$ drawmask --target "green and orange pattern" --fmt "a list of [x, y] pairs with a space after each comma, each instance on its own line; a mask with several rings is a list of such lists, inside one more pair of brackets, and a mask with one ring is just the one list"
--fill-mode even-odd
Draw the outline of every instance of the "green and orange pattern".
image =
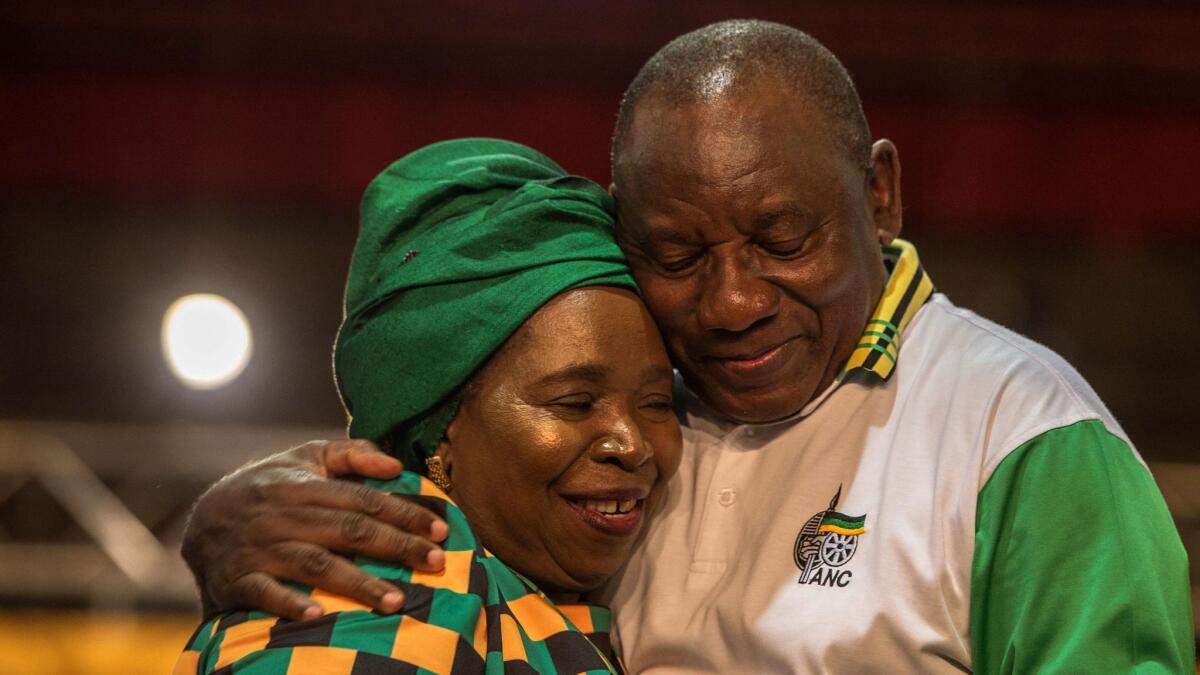
[[405, 606], [398, 615], [380, 615], [353, 600], [302, 587], [327, 610], [325, 615], [312, 621], [288, 621], [260, 612], [227, 612], [199, 627], [175, 668], [175, 675], [357, 675], [458, 673], [574, 673], [599, 674], [624, 673], [610, 643], [611, 616], [606, 608], [587, 605], [556, 605], [526, 579], [489, 553], [475, 538], [459, 508], [430, 481], [414, 473], [406, 472], [392, 481], [367, 481], [372, 487], [398, 494], [412, 495], [447, 521], [451, 533], [445, 542], [446, 568], [437, 574], [410, 571], [400, 566], [360, 556], [354, 560], [362, 569], [392, 582], [405, 593]]

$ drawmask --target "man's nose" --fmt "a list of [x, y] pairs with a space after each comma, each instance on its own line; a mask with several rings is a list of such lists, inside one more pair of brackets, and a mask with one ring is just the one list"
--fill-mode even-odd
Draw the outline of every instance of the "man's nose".
[[739, 332], [746, 330], [758, 322], [777, 313], [779, 307], [780, 291], [775, 285], [761, 278], [754, 269], [753, 261], [741, 259], [739, 255], [727, 255], [713, 260], [702, 281], [701, 300], [697, 309], [697, 316], [701, 327], [707, 330], [719, 330]]
[[653, 449], [644, 438], [635, 424], [628, 420], [620, 420], [603, 434], [594, 440], [590, 448], [592, 458], [598, 462], [616, 462], [625, 470], [635, 471], [653, 457]]

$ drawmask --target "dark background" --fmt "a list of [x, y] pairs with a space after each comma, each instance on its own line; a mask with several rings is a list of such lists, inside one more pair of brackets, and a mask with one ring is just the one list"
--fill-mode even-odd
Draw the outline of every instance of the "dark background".
[[[714, 21], [742, 16], [777, 20], [808, 30], [840, 56], [856, 79], [874, 135], [896, 141], [903, 166], [904, 236], [916, 244], [935, 283], [956, 301], [1054, 348], [1075, 364], [1110, 406], [1154, 469], [1196, 560], [1200, 511], [1200, 449], [1191, 428], [1200, 408], [1199, 216], [1196, 168], [1200, 153], [1200, 8], [1196, 2], [756, 2], [594, 0], [566, 2], [444, 0], [434, 3], [342, 2], [5, 3], [0, 9], [0, 422], [124, 425], [151, 430], [181, 424], [335, 429], [344, 422], [330, 373], [330, 354], [362, 188], [387, 163], [431, 141], [466, 135], [500, 136], [531, 144], [573, 171], [607, 183], [609, 138], [621, 92], [644, 60], [672, 37]], [[162, 314], [172, 299], [193, 292], [220, 292], [243, 308], [254, 332], [255, 355], [241, 378], [216, 391], [188, 391], [167, 372], [158, 342]], [[0, 530], [35, 511], [0, 507]], [[211, 477], [205, 473], [177, 490], [188, 502]]]
[[[339, 424], [342, 416], [328, 370], [361, 189], [388, 162], [433, 140], [465, 135], [498, 135], [534, 145], [574, 172], [607, 182], [609, 137], [620, 93], [644, 60], [673, 36], [718, 19], [745, 16], [779, 20], [809, 30], [841, 57], [857, 80], [874, 135], [896, 141], [904, 168], [905, 236], [917, 243], [934, 281], [956, 300], [1062, 351], [1091, 380], [1149, 457], [1191, 459], [1196, 453], [1185, 423], [1200, 401], [1187, 381], [1200, 364], [1194, 341], [1200, 325], [1200, 277], [1192, 262], [1198, 236], [1194, 168], [1200, 148], [1200, 11], [1194, 3], [1002, 3], [778, 2], [490, 2], [451, 0], [435, 3], [131, 3], [55, 2], [8, 6], [0, 35], [0, 409], [6, 417], [154, 421], [174, 419]], [[218, 392], [188, 393], [172, 380], [159, 354], [158, 327], [165, 306], [179, 294], [221, 292], [244, 309], [256, 334], [256, 356], [242, 378]]]

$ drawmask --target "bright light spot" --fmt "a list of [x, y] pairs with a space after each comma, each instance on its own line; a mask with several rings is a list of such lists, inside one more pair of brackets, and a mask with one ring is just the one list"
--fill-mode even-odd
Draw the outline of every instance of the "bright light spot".
[[735, 79], [735, 72], [729, 64], [721, 64], [703, 75], [700, 82], [700, 93], [702, 98], [708, 100], [714, 99], [722, 95], [733, 83]]
[[195, 389], [214, 389], [229, 383], [243, 371], [251, 356], [252, 344], [249, 326], [243, 312], [228, 300], [215, 294], [194, 294], [177, 299], [166, 311], [162, 329], [162, 342], [165, 358], [173, 373], [186, 385]]

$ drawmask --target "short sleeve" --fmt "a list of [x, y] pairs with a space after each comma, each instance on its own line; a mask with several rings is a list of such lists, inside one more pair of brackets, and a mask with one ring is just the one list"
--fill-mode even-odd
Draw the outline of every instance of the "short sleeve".
[[1100, 420], [1088, 420], [1043, 433], [1011, 452], [991, 475], [978, 497], [971, 597], [971, 632], [975, 670], [981, 673], [1194, 673], [1194, 644], [1186, 554], [1166, 506], [1150, 474], [1126, 442], [1108, 431]]

